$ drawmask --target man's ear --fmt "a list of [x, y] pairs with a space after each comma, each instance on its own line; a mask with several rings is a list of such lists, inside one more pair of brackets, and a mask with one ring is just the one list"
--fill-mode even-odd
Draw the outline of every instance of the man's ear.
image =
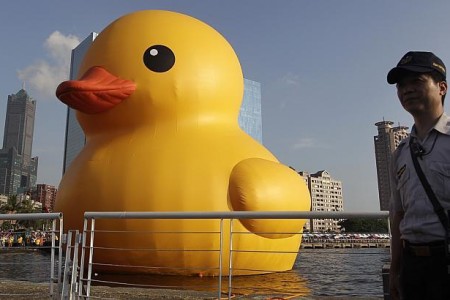
[[440, 93], [441, 95], [445, 95], [447, 92], [447, 87], [448, 89], [447, 83], [446, 81], [443, 81], [439, 82]]

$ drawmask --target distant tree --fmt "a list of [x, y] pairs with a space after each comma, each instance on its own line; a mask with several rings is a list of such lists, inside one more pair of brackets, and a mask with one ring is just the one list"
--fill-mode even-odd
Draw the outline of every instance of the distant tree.
[[[21, 202], [16, 211], [18, 213], [34, 213], [41, 212], [41, 210], [34, 207], [32, 201], [27, 199]], [[36, 220], [22, 220], [17, 222], [19, 225], [25, 228], [29, 228], [31, 227], [35, 228], [39, 228], [42, 223], [42, 221]]]
[[23, 200], [17, 208], [16, 211], [18, 213], [34, 213], [39, 211], [41, 210], [36, 209], [33, 205], [32, 201], [27, 199], [28, 200]]
[[[41, 210], [34, 208], [32, 201], [27, 199], [19, 202], [17, 196], [18, 195], [12, 195], [8, 197], [7, 203], [3, 204], [0, 208], [0, 213], [32, 213], [41, 212]], [[2, 223], [7, 227], [10, 228], [10, 227], [17, 228], [17, 226], [25, 228], [31, 228], [29, 227], [40, 228], [42, 225], [43, 221], [39, 220], [32, 221], [30, 220], [20, 220], [22, 221]]]
[[[12, 195], [8, 197], [7, 202], [0, 207], [1, 214], [2, 213], [7, 214], [11, 213], [15, 213], [19, 207], [19, 203], [17, 197], [17, 195]], [[4, 221], [2, 225], [2, 230], [9, 229], [14, 229], [16, 225], [16, 221], [10, 222], [12, 221]]]
[[371, 219], [355, 218], [349, 219], [343, 220], [338, 223], [341, 227], [345, 229], [345, 232], [366, 233], [388, 233], [388, 223], [387, 219]]
[[1, 212], [4, 213], [12, 213], [16, 212], [19, 208], [20, 207], [20, 203], [18, 202], [17, 195], [12, 195], [8, 197], [7, 202], [1, 206]]

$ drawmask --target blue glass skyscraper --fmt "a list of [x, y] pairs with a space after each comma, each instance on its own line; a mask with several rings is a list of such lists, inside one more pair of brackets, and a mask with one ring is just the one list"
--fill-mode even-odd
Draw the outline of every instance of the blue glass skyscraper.
[[244, 79], [244, 92], [243, 99], [238, 120], [240, 127], [256, 140], [262, 144], [262, 123], [261, 100], [261, 84], [258, 82], [246, 79]]
[[[76, 118], [76, 115], [74, 110], [68, 107], [67, 112], [66, 126], [65, 137], [64, 156], [63, 163], [63, 174], [67, 168], [76, 156], [81, 150], [84, 147], [86, 140], [85, 136]], [[77, 75], [80, 65], [85, 54], [96, 37], [97, 33], [93, 32], [79, 44], [76, 48], [72, 50], [71, 62], [70, 75], [70, 79], [76, 79]]]

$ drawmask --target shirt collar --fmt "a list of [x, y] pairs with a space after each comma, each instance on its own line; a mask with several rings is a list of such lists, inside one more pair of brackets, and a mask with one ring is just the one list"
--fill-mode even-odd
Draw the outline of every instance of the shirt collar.
[[[445, 114], [447, 113], [443, 113], [436, 123], [434, 127], [430, 129], [430, 130], [427, 135], [434, 129], [435, 130], [443, 134], [450, 135], [450, 117]], [[411, 131], [411, 136], [416, 137], [417, 137], [415, 126], [416, 125], [413, 125]]]

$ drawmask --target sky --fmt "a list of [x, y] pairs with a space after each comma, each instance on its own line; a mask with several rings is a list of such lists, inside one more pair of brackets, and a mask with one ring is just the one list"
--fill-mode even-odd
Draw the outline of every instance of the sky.
[[38, 182], [58, 186], [61, 179], [65, 131], [66, 107], [54, 96], [56, 85], [69, 78], [70, 50], [92, 32], [99, 32], [113, 21], [123, 15], [137, 10], [158, 9], [180, 12], [194, 17], [212, 26], [228, 40], [238, 55], [245, 78], [260, 82], [262, 90], [263, 144], [283, 163], [301, 171], [312, 173], [322, 170], [328, 171], [334, 179], [343, 181], [344, 211], [379, 211], [379, 205], [373, 136], [377, 134], [376, 122], [386, 119], [411, 128], [413, 118], [403, 110], [397, 99], [395, 87], [386, 83], [386, 74], [408, 50], [432, 51], [450, 66], [450, 1], [390, 0], [368, 0], [316, 1], [299, 0], [283, 1], [255, 0], [201, 1], [197, 0], [149, 1], [90, 0], [70, 1], [45, 0], [35, 1], [2, 1], [0, 11], [0, 138], [2, 138], [8, 95], [18, 92], [23, 86], [37, 102], [33, 149], [33, 155], [39, 157]]

